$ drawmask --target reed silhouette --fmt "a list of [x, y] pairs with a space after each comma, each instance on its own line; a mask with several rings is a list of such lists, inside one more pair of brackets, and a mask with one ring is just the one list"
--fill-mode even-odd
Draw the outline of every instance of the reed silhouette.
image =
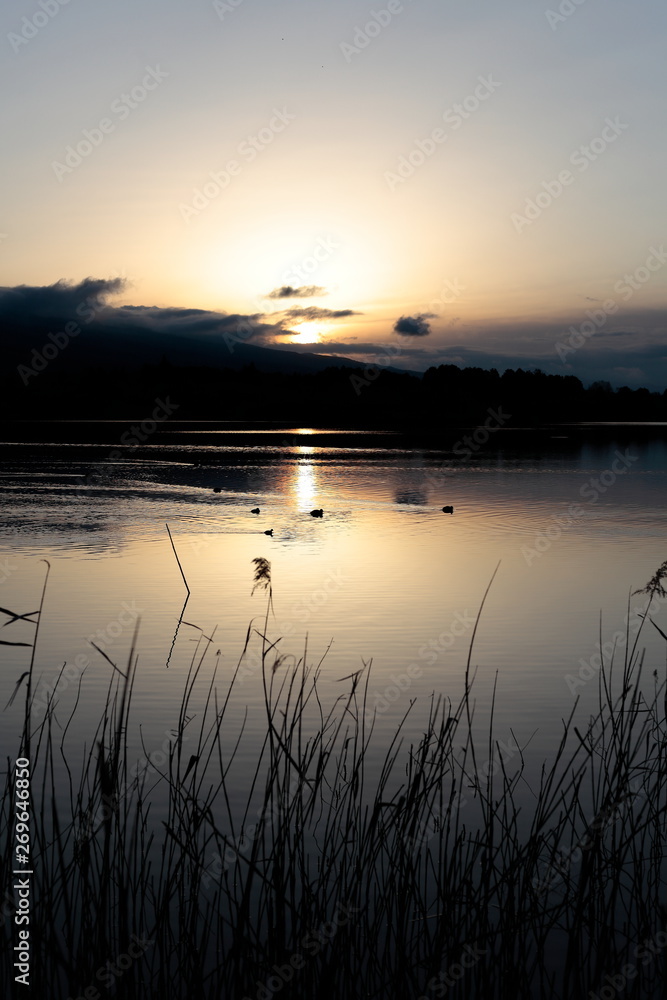
[[[31, 995], [48, 1000], [82, 996], [97, 974], [138, 939], [147, 945], [114, 982], [115, 994], [128, 1000], [293, 997], [354, 998], [465, 998], [585, 998], [631, 965], [628, 996], [663, 997], [667, 948], [654, 946], [647, 962], [636, 957], [646, 941], [665, 941], [665, 810], [667, 806], [667, 696], [664, 676], [646, 681], [640, 639], [662, 576], [655, 574], [641, 628], [615, 662], [604, 662], [598, 678], [598, 708], [582, 728], [572, 711], [531, 795], [526, 792], [527, 762], [523, 748], [504, 758], [493, 728], [494, 685], [488, 733], [480, 738], [474, 718], [473, 634], [458, 698], [435, 692], [424, 705], [420, 738], [405, 742], [406, 724], [421, 708], [411, 697], [376, 766], [372, 762], [380, 722], [369, 697], [370, 661], [339, 680], [342, 692], [328, 704], [321, 685], [322, 657], [311, 665], [306, 647], [297, 662], [283, 654], [274, 627], [272, 566], [257, 557], [252, 588], [266, 601], [261, 629], [250, 626], [234, 673], [219, 679], [214, 638], [189, 622], [197, 636], [164, 765], [133, 773], [127, 735], [138, 726], [131, 709], [138, 668], [136, 630], [123, 669], [110, 660], [108, 692], [92, 744], [81, 747], [75, 731], [76, 703], [61, 724], [52, 694], [44, 717], [35, 721], [32, 673], [44, 602], [43, 592], [27, 674], [23, 732], [16, 756], [31, 756], [32, 806]], [[260, 668], [254, 678], [262, 694], [263, 736], [251, 746], [232, 705], [257, 636], [261, 639]], [[11, 894], [15, 789], [10, 766], [0, 802], [4, 889]], [[5, 918], [0, 988], [7, 999], [26, 996], [11, 967], [16, 926]], [[61, 763], [69, 776], [64, 786], [55, 779]], [[160, 795], [163, 803], [156, 819], [151, 806]], [[4, 609], [11, 623], [26, 616]], [[236, 732], [231, 748], [222, 737]]]

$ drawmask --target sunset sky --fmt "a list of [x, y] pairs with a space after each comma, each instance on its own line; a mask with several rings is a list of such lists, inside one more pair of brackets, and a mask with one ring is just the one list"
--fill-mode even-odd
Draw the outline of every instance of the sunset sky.
[[[667, 376], [667, 227], [664, 45], [667, 9], [661, 0], [475, 0], [380, 0], [374, 5], [351, 0], [201, 0], [68, 0], [21, 1], [1, 9], [5, 52], [1, 70], [4, 150], [0, 223], [0, 285], [7, 287], [123, 277], [126, 285], [109, 304], [207, 310], [262, 318], [262, 343], [370, 359], [391, 351], [398, 366], [421, 370], [434, 363], [540, 364], [548, 370], [641, 385]], [[563, 344], [585, 325], [576, 351], [557, 350]]]

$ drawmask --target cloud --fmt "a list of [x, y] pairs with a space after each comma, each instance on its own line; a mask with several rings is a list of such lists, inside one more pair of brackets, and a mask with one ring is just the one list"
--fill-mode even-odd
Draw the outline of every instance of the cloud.
[[413, 316], [401, 316], [396, 322], [393, 329], [395, 333], [408, 337], [419, 337], [428, 336], [431, 332], [430, 322], [426, 321], [434, 315], [427, 312]]
[[344, 359], [357, 360], [382, 368], [398, 369], [419, 374], [431, 366], [441, 363], [438, 353], [418, 348], [408, 347], [399, 351], [388, 352], [385, 345], [371, 342], [345, 341], [325, 341], [315, 343], [304, 344], [296, 343], [273, 344], [274, 349], [295, 353], [315, 354], [332, 357], [332, 364], [341, 364]]
[[126, 283], [124, 278], [100, 279], [89, 277], [76, 284], [63, 280], [47, 286], [35, 286], [21, 285], [13, 287], [0, 287], [0, 320], [7, 322], [32, 323], [38, 320], [50, 320], [76, 316], [77, 311], [92, 305], [97, 310], [104, 308], [107, 298], [124, 290]]
[[144, 331], [154, 336], [213, 337], [227, 334], [238, 335], [241, 341], [270, 344], [275, 336], [283, 332], [280, 325], [264, 322], [264, 313], [236, 314], [193, 308], [124, 305], [116, 306], [108, 304], [107, 299], [123, 291], [127, 283], [122, 278], [98, 279], [89, 277], [80, 282], [73, 283], [62, 280], [48, 286], [32, 286], [22, 285], [11, 288], [0, 288], [0, 320], [9, 328], [40, 328], [49, 324], [63, 324], [69, 320], [84, 323], [88, 330], [117, 335], [129, 331], [139, 335]]
[[287, 321], [312, 321], [343, 318], [362, 314], [351, 309], [334, 310], [316, 307], [295, 307], [283, 312]]
[[271, 291], [266, 297], [269, 299], [282, 299], [301, 298], [318, 297], [328, 294], [325, 288], [321, 286], [301, 286], [297, 287], [285, 285]]
[[85, 336], [77, 337], [65, 356], [68, 364], [78, 356], [83, 364], [108, 364], [107, 358], [148, 364], [166, 354], [174, 364], [218, 365], [238, 357], [241, 346], [268, 347], [274, 351], [330, 355], [334, 365], [349, 357], [368, 363], [415, 371], [442, 364], [455, 364], [461, 367], [541, 369], [549, 373], [577, 376], [585, 383], [605, 379], [613, 385], [644, 386], [662, 391], [667, 385], [667, 309], [656, 307], [627, 308], [607, 317], [577, 350], [561, 361], [555, 347], [602, 311], [588, 309], [578, 316], [463, 322], [449, 328], [439, 322], [431, 334], [430, 313], [399, 317], [394, 329], [401, 339], [387, 338], [388, 343], [349, 338], [304, 345], [284, 342], [291, 332], [287, 323], [335, 319], [357, 315], [352, 309], [335, 310], [296, 307], [272, 314], [259, 312], [244, 314], [194, 308], [151, 305], [113, 305], [112, 298], [126, 289], [124, 278], [87, 278], [75, 284], [64, 280], [45, 286], [0, 287], [0, 344], [6, 366], [11, 367], [10, 356], [17, 363], [28, 363], [31, 350], [46, 342], [50, 332], [62, 331], [69, 319], [79, 324]]
[[241, 333], [245, 341], [275, 335], [282, 332], [275, 324], [263, 322], [264, 313], [244, 314], [229, 314], [217, 311], [188, 308], [145, 306], [121, 306], [114, 309], [113, 316], [116, 323], [120, 326], [127, 325], [138, 326], [165, 334], [210, 334]]
[[[313, 353], [322, 353], [329, 354], [333, 352], [343, 354], [359, 354], [366, 355], [387, 353], [381, 344], [370, 343], [327, 341], [320, 342], [304, 345], [298, 343], [290, 344], [275, 344], [276, 347], [285, 350], [294, 350], [300, 352], [307, 351]], [[293, 331], [285, 331], [286, 334]]]
[[338, 354], [354, 355], [358, 354], [370, 357], [380, 356], [390, 358], [396, 358], [395, 364], [400, 365], [399, 359], [419, 356], [427, 360], [427, 364], [438, 363], [439, 354], [435, 352], [413, 347], [397, 350], [395, 345], [393, 351], [388, 351], [387, 346], [376, 342], [359, 342], [355, 338], [348, 341], [338, 341], [326, 340], [307, 345], [291, 344], [280, 344], [281, 349], [288, 349], [301, 350], [302, 346], [311, 352], [326, 353], [334, 352]]

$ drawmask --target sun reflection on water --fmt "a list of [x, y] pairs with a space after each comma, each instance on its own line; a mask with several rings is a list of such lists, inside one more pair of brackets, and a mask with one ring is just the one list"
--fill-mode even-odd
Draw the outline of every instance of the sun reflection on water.
[[[310, 508], [318, 494], [319, 484], [315, 464], [310, 461], [297, 461], [295, 468], [295, 475], [293, 487], [293, 491], [299, 506]], [[296, 453], [300, 456], [313, 454], [316, 449], [303, 446], [299, 446]]]

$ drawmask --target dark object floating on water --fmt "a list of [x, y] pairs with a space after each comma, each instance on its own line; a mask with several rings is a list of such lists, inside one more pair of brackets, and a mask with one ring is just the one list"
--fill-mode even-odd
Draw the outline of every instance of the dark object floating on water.
[[252, 509], [250, 512], [253, 514], [259, 514], [260, 512], [260, 508], [257, 507], [257, 508]]
[[273, 529], [269, 529], [264, 531], [264, 534], [269, 536], [273, 536]]
[[213, 492], [215, 493], [219, 493], [222, 491], [220, 487], [214, 487]]
[[454, 510], [453, 506], [444, 506], [441, 510], [445, 513], [453, 514]]
[[312, 517], [319, 517], [319, 518], [323, 517], [323, 509], [315, 509], [310, 511], [310, 513]]

